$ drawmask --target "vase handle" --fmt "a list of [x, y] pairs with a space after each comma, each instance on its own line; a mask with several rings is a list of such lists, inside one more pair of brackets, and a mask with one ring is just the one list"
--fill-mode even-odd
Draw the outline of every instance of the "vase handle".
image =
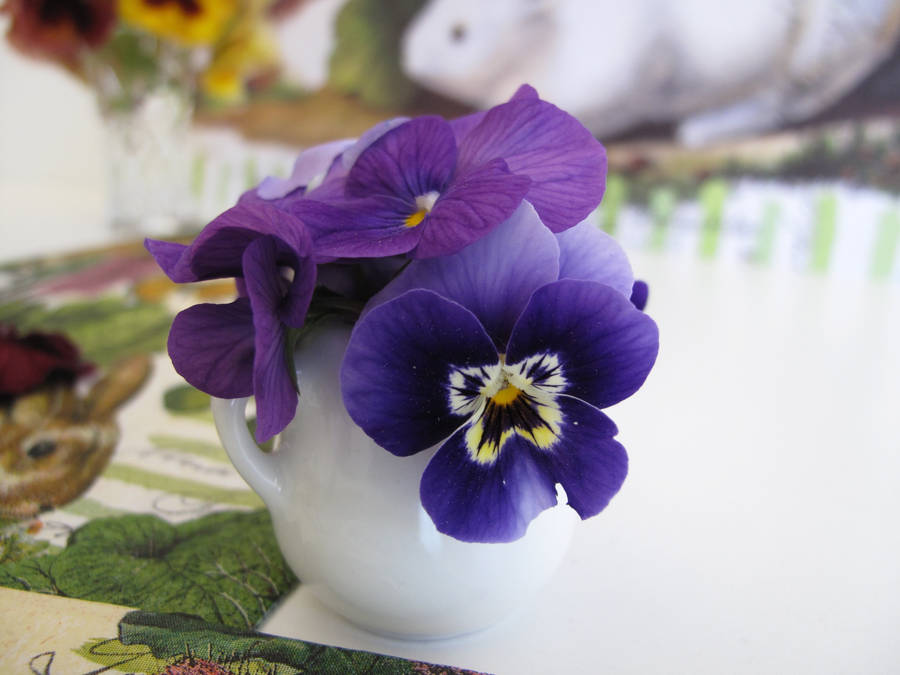
[[213, 397], [211, 402], [211, 406], [218, 433], [228, 456], [238, 472], [268, 506], [272, 507], [282, 496], [282, 485], [278, 468], [278, 456], [262, 451], [251, 435], [246, 422], [245, 411], [248, 398], [228, 399], [221, 399]]

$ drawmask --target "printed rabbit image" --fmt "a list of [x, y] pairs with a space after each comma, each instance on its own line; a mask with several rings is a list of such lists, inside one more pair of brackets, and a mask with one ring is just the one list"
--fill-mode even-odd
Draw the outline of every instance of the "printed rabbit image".
[[64, 505], [82, 494], [104, 469], [119, 439], [119, 433], [114, 414], [145, 382], [150, 372], [150, 358], [144, 354], [119, 362], [81, 398], [72, 384], [52, 384], [14, 398], [8, 406], [0, 409], [0, 516], [15, 518], [33, 517], [43, 511]]
[[749, 3], [721, 3], [714, 0], [685, 0], [675, 3], [658, 0], [636, 0], [626, 3], [604, 0], [431, 0], [410, 24], [404, 37], [402, 60], [405, 73], [424, 86], [481, 108], [504, 102], [523, 81], [532, 84], [544, 98], [575, 114], [599, 137], [611, 135], [642, 122], [679, 121], [678, 137], [689, 145], [762, 131], [812, 116], [843, 96], [889, 54], [900, 32], [900, 0], [765, 0]]

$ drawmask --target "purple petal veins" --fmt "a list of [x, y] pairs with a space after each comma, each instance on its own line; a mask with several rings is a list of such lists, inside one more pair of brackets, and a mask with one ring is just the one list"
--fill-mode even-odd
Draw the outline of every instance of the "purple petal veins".
[[368, 307], [374, 307], [411, 289], [422, 288], [431, 290], [462, 305], [474, 313], [497, 345], [504, 349], [514, 324], [531, 295], [539, 287], [557, 279], [559, 250], [555, 237], [543, 225], [534, 210], [527, 202], [523, 202], [510, 217], [489, 234], [456, 254], [415, 261], [371, 300]]
[[532, 88], [519, 92], [508, 102], [489, 110], [475, 127], [464, 136], [459, 147], [459, 171], [480, 165], [499, 157], [505, 160], [512, 173], [529, 177], [533, 181], [525, 198], [532, 203], [543, 221], [554, 232], [560, 232], [582, 221], [597, 207], [604, 193], [607, 161], [605, 149], [578, 120], [549, 103], [531, 95]]

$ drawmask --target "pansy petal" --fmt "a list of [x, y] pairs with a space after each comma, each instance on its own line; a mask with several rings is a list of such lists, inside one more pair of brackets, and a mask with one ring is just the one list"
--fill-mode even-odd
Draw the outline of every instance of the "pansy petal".
[[618, 243], [588, 218], [575, 226], [557, 235], [560, 248], [560, 279], [567, 278], [599, 282], [616, 289], [628, 298], [631, 294], [634, 279], [632, 270], [626, 254]]
[[355, 139], [342, 139], [308, 148], [300, 153], [295, 161], [291, 175], [285, 179], [269, 176], [263, 179], [256, 191], [259, 197], [266, 200], [281, 199], [295, 190], [308, 186], [312, 181], [325, 174], [337, 156], [355, 143]]
[[630, 300], [637, 309], [642, 311], [645, 309], [649, 296], [649, 287], [647, 283], [641, 280], [636, 280], [633, 285], [630, 296]]
[[[191, 245], [185, 249], [176, 264], [164, 270], [174, 281], [181, 282], [240, 276], [242, 253], [252, 241], [262, 235], [272, 234], [280, 238], [290, 250], [301, 256], [309, 255], [311, 247], [311, 238], [303, 223], [294, 216], [265, 202], [243, 202], [225, 211], [206, 226]], [[160, 250], [154, 241], [153, 246], [155, 250]], [[167, 261], [171, 254], [166, 250]], [[317, 208], [326, 208], [323, 204]]]
[[451, 374], [461, 369], [497, 365], [499, 357], [490, 340], [474, 315], [466, 309], [427, 290], [412, 290], [374, 309], [358, 321], [350, 340], [341, 370], [341, 385], [345, 406], [352, 419], [381, 446], [398, 456], [407, 456], [430, 447], [449, 436], [466, 418], [454, 412], [450, 397]]
[[145, 238], [144, 243], [145, 247], [165, 274], [173, 281], [177, 283], [187, 283], [197, 281], [196, 275], [186, 266], [179, 264], [189, 247], [183, 244]]
[[605, 408], [627, 398], [641, 386], [655, 361], [658, 349], [658, 330], [654, 321], [634, 307], [626, 296], [611, 288], [595, 282], [566, 279], [549, 284], [535, 291], [513, 330], [506, 356], [508, 364], [514, 364], [537, 355], [544, 355], [560, 364], [563, 382], [561, 392], [581, 399], [599, 408]]
[[252, 393], [254, 345], [254, 331], [250, 301], [246, 298], [241, 298], [229, 304], [197, 304], [179, 313], [174, 319], [168, 338], [168, 351], [175, 369], [189, 384], [208, 394], [222, 398], [234, 398], [248, 396]]
[[[315, 243], [316, 259], [326, 256], [355, 258], [364, 257], [383, 257], [407, 252], [415, 248], [422, 236], [423, 229], [419, 227], [405, 227], [401, 215], [405, 207], [403, 202], [395, 197], [381, 196], [345, 201], [335, 209], [336, 216], [323, 218], [304, 218], [309, 225]], [[305, 203], [302, 208], [309, 208], [311, 204]]]
[[589, 215], [600, 202], [605, 188], [606, 150], [578, 120], [549, 103], [536, 98], [522, 97], [496, 107], [488, 111], [481, 123], [467, 134], [459, 148], [459, 170], [480, 165], [499, 157], [505, 160], [511, 172], [532, 178], [532, 184], [526, 197], [534, 206], [544, 223], [554, 232], [560, 232], [577, 224]]
[[530, 183], [528, 177], [510, 174], [502, 160], [495, 160], [485, 165], [458, 175], [440, 197], [421, 225], [423, 229], [422, 237], [414, 253], [415, 258], [428, 258], [454, 253], [484, 236], [509, 217], [521, 203]]
[[[457, 150], [453, 133], [446, 121], [436, 116], [426, 116], [411, 120], [384, 134], [361, 154], [348, 174], [346, 181], [346, 194], [350, 197], [367, 197], [373, 195], [392, 195], [408, 200], [410, 209], [414, 209], [415, 198], [433, 191], [441, 191], [449, 180], [456, 166]], [[402, 217], [413, 214], [411, 210]]]
[[355, 143], [343, 151], [341, 158], [340, 167], [335, 167], [336, 173], [340, 172], [346, 174], [352, 168], [356, 161], [362, 153], [382, 136], [393, 129], [409, 121], [409, 118], [401, 116], [382, 121], [374, 125], [367, 130], [357, 139]]
[[531, 521], [544, 510], [557, 504], [555, 481], [542, 464], [531, 445], [519, 437], [512, 437], [505, 444], [496, 461], [489, 463], [473, 462], [468, 452], [465, 437], [468, 427], [462, 427], [439, 450], [427, 466], [420, 483], [420, 498], [423, 506], [440, 532], [466, 542], [510, 542], [522, 537]]
[[253, 374], [253, 390], [257, 405], [257, 440], [263, 442], [283, 429], [292, 418], [296, 409], [297, 393], [289, 373], [285, 347], [285, 332], [279, 315], [285, 280], [279, 275], [278, 258], [278, 241], [275, 237], [265, 236], [257, 239], [247, 247], [243, 257], [244, 279], [252, 310], [255, 330]]
[[584, 519], [598, 514], [619, 490], [627, 475], [628, 460], [625, 448], [611, 437], [616, 433], [615, 425], [602, 412], [582, 401], [563, 396], [558, 399], [563, 421], [558, 443], [549, 451], [542, 455], [553, 478], [565, 488], [569, 505]]
[[[458, 145], [466, 135], [474, 129], [484, 118], [488, 111], [479, 111], [459, 117], [449, 121], [451, 127], [457, 140]], [[539, 98], [535, 89], [529, 85], [523, 83], [510, 99], [511, 101], [535, 99]]]
[[559, 250], [556, 237], [544, 227], [534, 210], [527, 202], [523, 202], [509, 218], [488, 235], [453, 255], [414, 261], [369, 302], [367, 310], [415, 288], [429, 289], [464, 306], [476, 315], [499, 348], [503, 350], [515, 322], [535, 289], [557, 279]]

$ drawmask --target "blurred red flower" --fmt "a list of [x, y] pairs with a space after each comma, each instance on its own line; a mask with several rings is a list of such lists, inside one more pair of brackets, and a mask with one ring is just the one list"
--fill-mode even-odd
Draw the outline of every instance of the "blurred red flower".
[[93, 371], [93, 365], [82, 360], [78, 348], [64, 335], [34, 332], [20, 337], [15, 328], [8, 325], [0, 325], [0, 396], [15, 396], [29, 391], [50, 380], [73, 381], [77, 376]]
[[108, 39], [116, 21], [116, 0], [7, 0], [1, 9], [11, 17], [7, 37], [11, 44], [26, 55], [60, 61], [70, 66], [76, 66], [79, 53], [82, 49], [99, 47]]

